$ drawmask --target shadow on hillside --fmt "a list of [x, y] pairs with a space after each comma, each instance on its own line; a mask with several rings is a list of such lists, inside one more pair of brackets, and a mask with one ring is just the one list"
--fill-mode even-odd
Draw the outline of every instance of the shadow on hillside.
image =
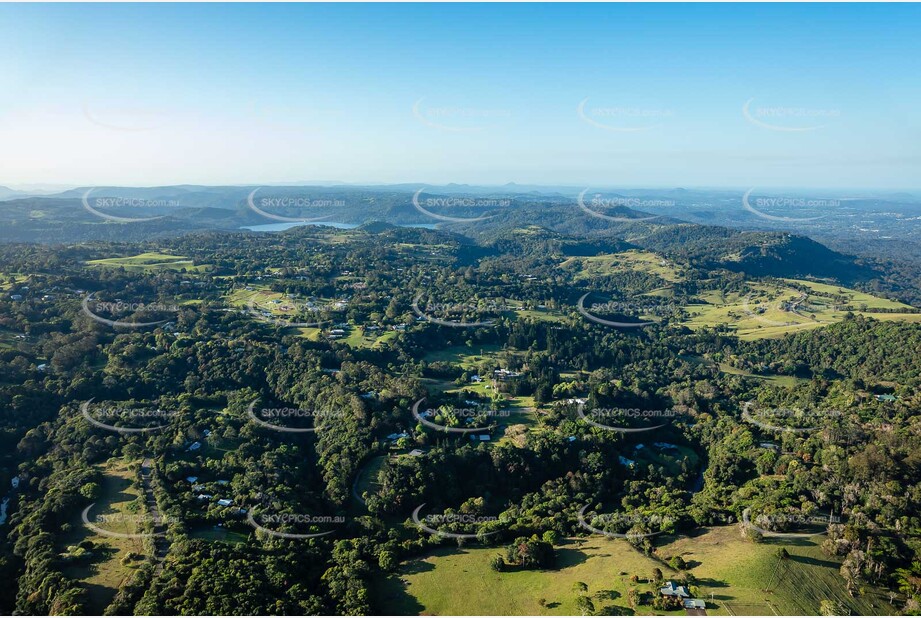
[[791, 554], [788, 559], [797, 563], [823, 567], [830, 568], [836, 570], [840, 567], [839, 563], [833, 561], [805, 556], [793, 555]]

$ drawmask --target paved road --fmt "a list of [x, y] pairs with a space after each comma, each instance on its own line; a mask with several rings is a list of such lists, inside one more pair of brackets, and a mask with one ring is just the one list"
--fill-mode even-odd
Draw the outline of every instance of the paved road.
[[141, 477], [145, 498], [145, 502], [154, 524], [154, 533], [158, 535], [153, 538], [154, 548], [154, 556], [157, 563], [155, 570], [156, 575], [163, 569], [163, 562], [169, 550], [169, 541], [165, 535], [166, 529], [153, 492], [154, 475], [153, 470], [153, 461], [149, 458], [145, 458], [141, 466]]

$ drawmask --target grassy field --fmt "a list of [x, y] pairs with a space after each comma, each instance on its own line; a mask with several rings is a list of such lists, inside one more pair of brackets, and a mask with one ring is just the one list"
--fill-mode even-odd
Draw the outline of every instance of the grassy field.
[[372, 495], [378, 491], [381, 487], [379, 480], [379, 475], [386, 465], [389, 458], [389, 455], [382, 455], [371, 458], [363, 467], [358, 477], [355, 482], [353, 489], [355, 495], [362, 498], [365, 494]]
[[685, 276], [679, 267], [660, 255], [650, 252], [635, 250], [631, 250], [622, 253], [585, 257], [573, 257], [566, 260], [560, 266], [566, 270], [575, 269], [575, 282], [587, 280], [620, 272], [643, 272], [657, 276], [672, 284], [684, 280]]
[[[85, 526], [80, 517], [80, 512], [76, 512], [71, 523], [71, 530], [62, 536], [60, 551], [65, 553], [69, 547], [87, 541], [94, 543], [91, 556], [83, 558], [64, 568], [65, 575], [81, 582], [88, 589], [90, 614], [101, 614], [111, 601], [122, 583], [130, 577], [141, 561], [122, 562], [129, 551], [146, 556], [144, 540], [139, 538], [118, 538], [96, 533]], [[133, 486], [133, 475], [126, 461], [112, 460], [103, 467], [104, 477], [101, 495], [89, 515], [89, 520], [102, 529], [118, 533], [138, 533], [137, 515], [139, 490]], [[95, 519], [99, 514], [110, 518], [103, 523], [98, 523]]]
[[727, 374], [743, 376], [758, 379], [770, 384], [787, 388], [792, 388], [800, 382], [804, 382], [809, 381], [794, 376], [772, 375], [760, 375], [751, 373], [731, 366], [726, 363], [719, 363], [720, 371]]
[[102, 259], [89, 261], [87, 263], [94, 266], [113, 267], [125, 268], [127, 270], [132, 270], [152, 272], [162, 270], [170, 270], [196, 272], [203, 272], [208, 270], [208, 265], [194, 265], [192, 260], [186, 257], [154, 252], [149, 252], [134, 256]]
[[456, 346], [431, 352], [425, 355], [424, 360], [429, 363], [438, 362], [447, 362], [457, 364], [464, 370], [468, 370], [472, 369], [479, 363], [496, 360], [498, 353], [502, 351], [500, 345], [486, 345], [475, 348], [479, 353], [472, 354], [470, 348], [466, 346]]
[[[817, 328], [841, 321], [849, 311], [882, 320], [921, 321], [921, 313], [874, 313], [866, 310], [879, 309], [911, 311], [911, 306], [846, 288], [802, 280], [786, 279], [790, 286], [761, 283], [749, 283], [747, 291], [726, 293], [716, 290], [701, 292], [693, 302], [683, 307], [691, 316], [684, 324], [694, 329], [726, 325], [744, 340], [781, 337], [789, 333]], [[793, 285], [805, 287], [806, 291], [797, 290]]]
[[[277, 319], [279, 323], [290, 322], [314, 323], [323, 321], [323, 317], [311, 312], [299, 315], [299, 309], [304, 306], [304, 300], [288, 298], [285, 294], [273, 291], [264, 286], [249, 286], [251, 289], [241, 288], [235, 289], [224, 297], [227, 303], [236, 308], [246, 311], [267, 312], [272, 319]], [[321, 329], [330, 327], [332, 321], [337, 319], [343, 315], [341, 311], [333, 311], [326, 321], [321, 324], [321, 328], [310, 326], [305, 327], [301, 326], [295, 327], [304, 337], [316, 340], [322, 335]], [[331, 299], [322, 299], [317, 301], [317, 306], [323, 306], [332, 302]], [[261, 316], [254, 315], [252, 319], [266, 319]]]
[[[470, 615], [579, 615], [573, 584], [584, 581], [599, 613], [609, 615], [634, 613], [627, 605], [627, 590], [632, 587], [651, 594], [653, 587], [647, 580], [654, 568], [660, 568], [667, 579], [677, 574], [663, 563], [638, 553], [624, 540], [597, 536], [568, 541], [558, 549], [558, 569], [550, 571], [494, 572], [488, 562], [503, 549], [477, 546], [440, 549], [427, 557], [408, 561], [394, 575], [376, 580], [373, 590], [376, 608], [385, 613], [404, 615]], [[822, 599], [834, 599], [851, 607], [854, 614], [885, 614], [893, 611], [878, 595], [849, 598], [835, 562], [828, 560], [814, 542], [798, 540], [785, 546], [791, 557], [783, 561], [775, 555], [780, 544], [753, 544], [743, 540], [735, 526], [703, 530], [696, 538], [682, 537], [658, 548], [658, 556], [682, 555], [700, 584], [691, 590], [708, 601], [707, 612], [712, 615], [786, 615], [817, 614]], [[669, 615], [669, 612], [656, 612], [649, 604], [636, 607], [636, 615]], [[639, 576], [639, 584], [629, 582], [633, 574]], [[681, 610], [671, 615], [685, 615]]]

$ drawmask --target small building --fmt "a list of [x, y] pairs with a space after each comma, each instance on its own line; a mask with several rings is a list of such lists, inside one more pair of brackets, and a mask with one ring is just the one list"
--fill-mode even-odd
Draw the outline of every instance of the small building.
[[892, 402], [897, 401], [897, 397], [891, 394], [884, 394], [882, 395], [876, 395], [875, 397], [877, 401], [886, 402]]
[[197, 496], [198, 501], [199, 500], [210, 500], [214, 497], [210, 494], [206, 494], [202, 493]]
[[675, 585], [673, 581], [668, 581], [664, 587], [660, 588], [659, 592], [662, 597], [671, 597], [683, 599], [690, 599], [690, 594], [687, 588], [682, 585]]
[[623, 456], [619, 456], [619, 460], [622, 465], [632, 468], [635, 464], [635, 461], [627, 458]]
[[706, 609], [706, 604], [705, 600], [688, 598], [683, 600], [683, 605], [685, 609]]
[[189, 451], [193, 451], [197, 450], [201, 448], [201, 443], [197, 441], [196, 441], [191, 444], [187, 450]]
[[198, 478], [197, 476], [187, 476], [185, 480], [188, 482], [193, 484], [197, 482]]
[[409, 456], [416, 457], [418, 457], [424, 454], [424, 451], [420, 449], [414, 449], [409, 452]]

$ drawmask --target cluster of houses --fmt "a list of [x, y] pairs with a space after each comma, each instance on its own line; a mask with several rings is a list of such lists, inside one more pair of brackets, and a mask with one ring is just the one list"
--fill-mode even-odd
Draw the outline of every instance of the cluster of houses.
[[[233, 500], [226, 498], [217, 498], [216, 501], [214, 495], [210, 493], [204, 493], [207, 489], [207, 485], [198, 482], [199, 477], [195, 476], [187, 476], [185, 479], [191, 486], [193, 492], [198, 492], [196, 499], [200, 501], [207, 502], [215, 500], [218, 505], [222, 507], [231, 507], [234, 505]], [[234, 513], [238, 515], [243, 515], [247, 514], [247, 509], [239, 507], [235, 509]], [[222, 487], [229, 486], [229, 481], [221, 479], [216, 481], [215, 484]]]
[[[519, 377], [523, 374], [519, 372], [500, 368], [493, 371], [493, 379], [497, 381], [503, 381]], [[477, 374], [470, 376], [469, 381], [476, 384], [484, 382], [487, 379]]]

